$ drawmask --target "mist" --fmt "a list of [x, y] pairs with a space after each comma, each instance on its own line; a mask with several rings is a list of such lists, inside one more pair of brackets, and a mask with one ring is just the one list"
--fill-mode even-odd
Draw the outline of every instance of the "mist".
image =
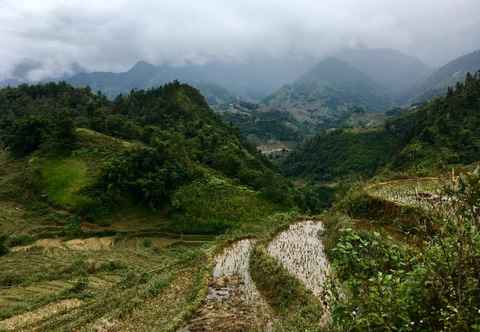
[[345, 48], [365, 47], [372, 48], [392, 48], [417, 57], [431, 66], [439, 66], [456, 57], [480, 48], [480, 2], [476, 0], [405, 0], [326, 0], [322, 1], [306, 0], [289, 1], [283, 0], [246, 0], [237, 2], [218, 0], [191, 1], [183, 0], [145, 1], [116, 1], [0, 0], [0, 38], [2, 45], [0, 52], [0, 79], [10, 77], [24, 77], [33, 80], [59, 76], [80, 70], [93, 71], [123, 71], [141, 59], [154, 64], [181, 65], [187, 63], [201, 64], [218, 61], [246, 63], [253, 59], [323, 57]]

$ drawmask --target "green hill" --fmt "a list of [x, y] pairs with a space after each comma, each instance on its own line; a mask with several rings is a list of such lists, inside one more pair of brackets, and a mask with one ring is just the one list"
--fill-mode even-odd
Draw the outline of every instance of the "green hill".
[[287, 112], [294, 116], [297, 121], [307, 122], [322, 126], [336, 121], [340, 118], [360, 108], [368, 112], [383, 112], [389, 107], [390, 101], [385, 90], [372, 81], [369, 77], [347, 63], [334, 58], [329, 58], [322, 61], [292, 84], [285, 86], [264, 100], [262, 110]]
[[468, 164], [479, 160], [480, 144], [480, 73], [473, 76], [468, 74], [465, 84], [458, 84], [456, 90], [450, 90], [447, 96], [433, 101], [419, 108], [410, 111], [387, 121], [386, 125], [375, 130], [341, 130], [323, 133], [308, 141], [286, 159], [283, 165], [286, 174], [294, 176], [312, 177], [321, 180], [332, 180], [337, 178], [353, 176], [371, 176], [384, 169], [413, 174], [427, 174], [458, 164]]
[[[278, 203], [289, 205], [289, 183], [276, 174], [269, 162], [243, 140], [235, 129], [227, 125], [210, 109], [202, 95], [190, 86], [175, 82], [156, 89], [135, 91], [112, 102], [85, 89], [74, 88], [64, 83], [32, 86], [23, 85], [19, 87], [0, 90], [0, 139], [11, 155], [24, 163], [30, 173], [36, 199], [93, 220], [110, 215], [119, 206], [131, 207], [140, 204], [145, 210], [168, 211], [174, 221], [168, 227], [173, 230], [188, 232], [213, 232], [222, 232], [243, 220], [254, 220], [257, 213], [270, 213]], [[191, 211], [191, 201], [185, 206], [182, 198], [192, 194], [201, 208], [210, 209], [209, 190], [219, 190], [223, 185], [229, 193], [215, 201], [218, 218], [213, 214], [208, 218], [197, 210]], [[220, 207], [231, 209], [232, 196], [238, 197], [237, 204], [256, 204], [265, 208], [229, 217]]]

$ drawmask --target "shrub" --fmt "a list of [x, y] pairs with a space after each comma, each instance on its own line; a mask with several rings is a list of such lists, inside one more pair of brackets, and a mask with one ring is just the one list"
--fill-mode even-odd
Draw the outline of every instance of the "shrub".
[[26, 245], [30, 244], [34, 242], [34, 238], [30, 235], [26, 234], [21, 234], [15, 235], [15, 234], [8, 237], [8, 238], [5, 242], [5, 243], [8, 247], [12, 247]]
[[357, 232], [350, 229], [344, 230], [336, 246], [329, 251], [337, 275], [345, 287], [343, 294], [335, 305], [333, 317], [336, 325], [340, 330], [358, 331], [369, 330], [410, 331], [476, 331], [480, 325], [480, 239], [479, 235], [480, 177], [480, 171], [460, 177], [445, 193], [450, 197], [443, 203], [451, 206], [452, 212], [448, 216], [440, 212], [435, 221], [442, 227], [419, 252], [383, 238], [378, 234], [371, 235], [367, 232]]
[[9, 251], [6, 243], [7, 239], [7, 237], [2, 235], [0, 235], [0, 256], [2, 256], [8, 254]]

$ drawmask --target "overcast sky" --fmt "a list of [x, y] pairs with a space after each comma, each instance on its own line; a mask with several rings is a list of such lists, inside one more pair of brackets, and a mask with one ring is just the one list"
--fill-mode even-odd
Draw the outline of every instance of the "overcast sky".
[[42, 67], [31, 73], [37, 78], [47, 75], [58, 75], [76, 62], [89, 70], [124, 70], [140, 59], [155, 63], [192, 61], [197, 62], [219, 59], [238, 61], [257, 56], [323, 56], [341, 48], [358, 46], [394, 48], [416, 56], [430, 65], [440, 65], [458, 56], [480, 48], [480, 0], [188, 0], [0, 0], [0, 78], [11, 75], [14, 67], [26, 59], [32, 59], [42, 63]]

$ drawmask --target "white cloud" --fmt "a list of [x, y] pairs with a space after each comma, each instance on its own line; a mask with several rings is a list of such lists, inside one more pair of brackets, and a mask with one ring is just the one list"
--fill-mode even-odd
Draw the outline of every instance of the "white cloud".
[[288, 54], [321, 56], [342, 47], [357, 45], [394, 48], [419, 57], [428, 63], [437, 65], [480, 47], [480, 0], [321, 0], [244, 0], [240, 1], [208, 0], [197, 1], [187, 0], [137, 0], [133, 1], [119, 0], [103, 1], [81, 0], [0, 0], [0, 32], [1, 50], [0, 77], [8, 75], [15, 65], [27, 58], [41, 61], [45, 65], [33, 73], [36, 78], [61, 73], [73, 63], [79, 63], [91, 70], [122, 70], [141, 59], [155, 63], [193, 61], [207, 61], [213, 58], [244, 59], [253, 56], [271, 55], [280, 57]]

